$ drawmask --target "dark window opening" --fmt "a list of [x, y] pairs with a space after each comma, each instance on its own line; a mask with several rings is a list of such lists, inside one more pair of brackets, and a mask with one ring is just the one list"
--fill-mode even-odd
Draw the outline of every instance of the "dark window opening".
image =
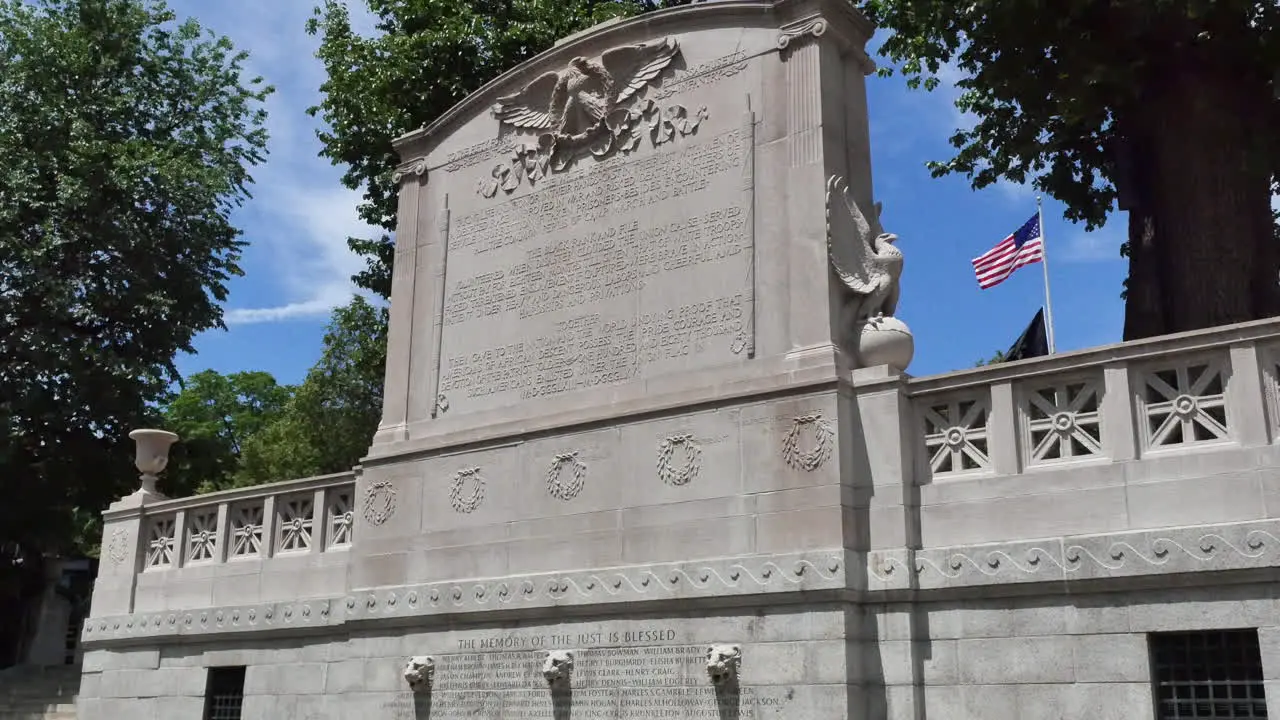
[[1267, 713], [1258, 635], [1255, 630], [1220, 631], [1152, 634], [1149, 639], [1152, 658], [1157, 720], [1226, 720], [1267, 718]]
[[206, 691], [205, 720], [240, 720], [244, 696], [245, 667], [220, 667], [218, 668], [209, 668]]

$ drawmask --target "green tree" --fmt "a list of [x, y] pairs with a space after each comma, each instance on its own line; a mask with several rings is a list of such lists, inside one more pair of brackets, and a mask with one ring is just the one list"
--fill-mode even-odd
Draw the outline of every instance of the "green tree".
[[[551, 3], [540, 0], [364, 0], [377, 20], [377, 36], [365, 38], [353, 31], [345, 2], [326, 0], [307, 25], [308, 32], [322, 36], [318, 55], [328, 74], [321, 103], [308, 111], [321, 117], [328, 127], [317, 134], [324, 145], [321, 155], [346, 168], [342, 181], [348, 187], [366, 192], [359, 210], [362, 220], [389, 233], [395, 231], [396, 191], [391, 176], [398, 159], [391, 145], [393, 138], [428, 124], [497, 75], [551, 47], [555, 40], [614, 17], [629, 16], [663, 7], [686, 4], [690, 0], [567, 0]], [[350, 238], [347, 244], [366, 260], [366, 268], [352, 277], [357, 285], [386, 298], [390, 296], [390, 272], [394, 251], [389, 234], [376, 239]]]
[[198, 492], [207, 492], [231, 487], [246, 443], [281, 415], [293, 394], [293, 388], [280, 384], [267, 372], [243, 372], [223, 375], [209, 369], [187, 377], [180, 392], [163, 407], [163, 427], [178, 434], [182, 441], [173, 448], [168, 472], [165, 477], [163, 491], [170, 496], [183, 496]]
[[990, 358], [978, 361], [975, 363], [975, 367], [981, 367], [1001, 363], [1006, 361], [1006, 353], [1003, 351], [996, 351]]
[[297, 389], [281, 416], [246, 441], [236, 482], [242, 486], [349, 470], [367, 451], [381, 416], [386, 353], [387, 310], [356, 296], [348, 305], [336, 309], [324, 338], [322, 356]]
[[891, 31], [880, 52], [896, 63], [912, 87], [934, 88], [945, 64], [963, 72], [957, 106], [977, 118], [974, 127], [958, 130], [950, 140], [958, 152], [948, 161], [931, 163], [934, 175], [963, 174], [979, 189], [1003, 179], [1032, 185], [1067, 204], [1067, 217], [1097, 228], [1115, 206], [1129, 211], [1125, 338], [1137, 338], [1271, 316], [1280, 313], [1280, 248], [1269, 203], [1280, 167], [1280, 74], [1280, 5], [1271, 0], [1072, 0], [1052, 4], [998, 0], [860, 0], [869, 18]]
[[242, 75], [244, 56], [226, 38], [205, 34], [195, 22], [180, 22], [162, 3], [145, 0], [0, 0], [0, 299], [0, 496], [0, 536], [29, 548], [59, 550], [86, 528], [83, 521], [136, 484], [129, 429], [158, 422], [156, 407], [178, 375], [173, 360], [199, 332], [221, 326], [227, 279], [241, 273], [236, 261], [242, 244], [228, 214], [247, 196], [251, 167], [263, 160], [266, 140], [263, 103], [269, 88]]

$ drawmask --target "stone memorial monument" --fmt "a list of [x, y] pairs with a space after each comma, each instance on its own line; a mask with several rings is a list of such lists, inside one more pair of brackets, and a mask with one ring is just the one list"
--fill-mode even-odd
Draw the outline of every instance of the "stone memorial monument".
[[707, 1], [588, 29], [492, 81], [429, 126], [397, 139], [399, 200], [383, 418], [366, 459], [352, 472], [172, 500], [161, 495], [170, 433], [138, 432], [141, 489], [104, 512], [103, 554], [84, 642], [79, 718], [514, 720], [805, 720], [903, 719], [1207, 717], [1220, 696], [1233, 717], [1263, 717], [1280, 680], [1280, 604], [1271, 581], [1280, 559], [1280, 484], [1280, 321], [1270, 320], [920, 378], [905, 376], [915, 346], [897, 312], [903, 255], [873, 196], [864, 83], [873, 65], [862, 49], [872, 30], [846, 0]]
[[838, 387], [854, 368], [876, 364], [882, 377], [904, 370], [913, 349], [905, 325], [893, 318], [903, 257], [881, 226], [872, 194], [864, 82], [873, 65], [863, 48], [873, 29], [845, 2], [702, 3], [586, 31], [491, 82], [428, 127], [398, 139], [400, 194], [384, 416], [357, 485], [364, 520], [348, 566], [353, 595], [342, 610], [352, 628], [411, 622], [420, 636], [405, 674], [433, 718], [500, 717], [647, 718], [860, 717], [857, 676], [846, 657], [860, 632], [839, 599], [847, 580], [848, 495], [838, 461], [849, 408]]

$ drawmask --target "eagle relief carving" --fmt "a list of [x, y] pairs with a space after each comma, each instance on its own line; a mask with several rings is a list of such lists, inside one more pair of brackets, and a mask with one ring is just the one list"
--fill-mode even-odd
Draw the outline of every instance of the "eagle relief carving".
[[601, 159], [617, 152], [628, 153], [636, 149], [646, 126], [654, 146], [694, 133], [707, 114], [705, 106], [693, 112], [678, 104], [661, 108], [651, 101], [640, 101], [645, 89], [656, 83], [680, 52], [676, 39], [665, 39], [610, 49], [596, 58], [574, 57], [563, 70], [544, 73], [515, 93], [499, 98], [491, 110], [502, 126], [537, 133], [534, 142], [517, 144], [507, 162], [494, 166], [490, 178], [481, 182], [477, 192], [491, 198], [501, 189], [509, 194], [524, 180], [532, 184], [550, 172], [565, 171], [576, 159], [589, 154]]

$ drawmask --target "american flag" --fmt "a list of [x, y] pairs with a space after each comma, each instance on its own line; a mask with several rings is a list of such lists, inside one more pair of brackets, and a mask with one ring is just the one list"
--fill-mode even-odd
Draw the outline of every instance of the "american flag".
[[1015, 232], [1004, 239], [990, 250], [972, 261], [979, 286], [983, 289], [990, 288], [1004, 281], [1017, 269], [1023, 266], [1044, 261], [1044, 250], [1038, 212]]

